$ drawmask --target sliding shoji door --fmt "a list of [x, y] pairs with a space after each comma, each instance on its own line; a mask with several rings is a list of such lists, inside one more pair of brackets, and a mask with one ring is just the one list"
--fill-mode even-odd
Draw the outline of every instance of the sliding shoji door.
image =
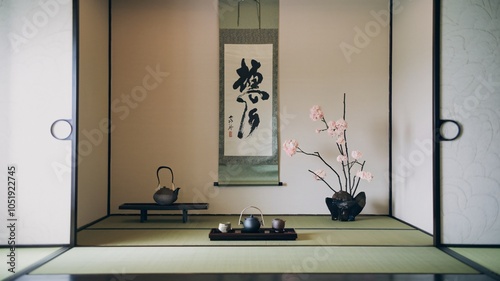
[[445, 244], [496, 245], [500, 244], [500, 1], [442, 0], [440, 17], [441, 37], [440, 60], [441, 68], [440, 77], [441, 105], [439, 109], [441, 120], [454, 120], [441, 125], [441, 133], [447, 138], [457, 138], [452, 141], [441, 141], [441, 154], [441, 242]]
[[46, 1], [32, 0], [5, 0], [0, 2], [0, 153], [0, 225], [0, 245], [41, 245], [63, 245], [70, 244], [72, 239], [72, 210], [73, 178], [74, 124], [73, 111], [74, 103], [73, 66], [73, 5], [71, 0], [50, 0]]

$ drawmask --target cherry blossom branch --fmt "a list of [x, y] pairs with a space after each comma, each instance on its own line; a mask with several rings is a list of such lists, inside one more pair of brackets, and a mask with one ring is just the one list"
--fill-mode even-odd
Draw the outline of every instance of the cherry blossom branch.
[[336, 170], [327, 162], [322, 158], [319, 152], [309, 153], [304, 151], [299, 147], [297, 147], [297, 151], [306, 155], [312, 156], [316, 156], [317, 157], [327, 166], [336, 174], [339, 182], [339, 186], [340, 186], [342, 192], [342, 185], [340, 176]]
[[[351, 194], [355, 194], [357, 190], [360, 180], [359, 176], [356, 184], [356, 185], [354, 189], [354, 192]], [[362, 164], [357, 161], [356, 162], [361, 165], [361, 167], [360, 171], [363, 171], [364, 166], [366, 161], [362, 161], [364, 162]]]
[[[347, 171], [348, 175], [346, 175], [346, 178], [347, 178], [349, 182], [348, 183], [346, 179], [346, 185], [347, 186], [349, 186], [349, 192], [352, 196], [353, 195], [352, 191], [351, 176], [351, 167], [348, 166], [348, 170]], [[345, 154], [347, 157], [347, 163], [350, 163], [349, 158], [349, 151], [348, 147], [347, 134], [345, 129], [343, 133], [344, 135]], [[346, 120], [346, 93], [344, 93], [343, 102], [343, 120]], [[347, 191], [347, 187], [346, 187], [346, 191]]]
[[[346, 116], [346, 93], [344, 93], [343, 102], [343, 110], [342, 119], [335, 121], [327, 122], [319, 105], [315, 105], [311, 108], [309, 117], [314, 121], [321, 121], [324, 125], [324, 127], [320, 129], [316, 129], [316, 133], [326, 132], [332, 137], [336, 137], [336, 145], [340, 154], [337, 158], [337, 162], [341, 162], [344, 182], [343, 185], [341, 175], [324, 159], [319, 152], [306, 152], [299, 148], [297, 141], [293, 139], [285, 141], [283, 148], [288, 155], [293, 156], [297, 151], [306, 155], [318, 157], [328, 168], [336, 174], [339, 184], [340, 191], [344, 191], [349, 193], [352, 197], [356, 194], [361, 178], [371, 182], [373, 177], [371, 173], [363, 171], [365, 161], [361, 162], [357, 161], [363, 156], [361, 152], [356, 150], [352, 151], [352, 155], [349, 154], [349, 150], [346, 131], [347, 127]], [[316, 176], [316, 179], [321, 179], [332, 191], [336, 192], [324, 179], [315, 172], [308, 170]], [[361, 170], [355, 173], [351, 171], [355, 164], [361, 165]], [[324, 173], [322, 170], [320, 174]]]
[[[353, 193], [350, 191], [352, 191], [351, 178], [351, 167], [348, 166], [346, 179], [347, 177], [348, 179], [348, 183], [346, 180], [346, 186], [348, 186], [349, 186], [349, 192], [352, 196]], [[345, 144], [344, 142], [345, 147], [345, 151], [347, 158], [347, 163], [350, 163], [348, 144], [347, 140], [346, 131], [344, 131], [344, 138]], [[345, 97], [344, 99], [344, 119], [345, 117]], [[347, 187], [346, 187], [346, 191], [347, 191]]]
[[[341, 163], [343, 171], [346, 187], [345, 185], [346, 192], [347, 190], [348, 177], [347, 175], [345, 167], [347, 165], [348, 166], [348, 170], [350, 169], [348, 165], [349, 163], [348, 161], [346, 165], [345, 166], [344, 164], [343, 160]], [[337, 146], [339, 151], [341, 155], [344, 155], [343, 150], [341, 145], [337, 143]]]
[[332, 191], [336, 193], [337, 191], [330, 186], [324, 179], [324, 178], [320, 176], [311, 170], [307, 170], [310, 172], [315, 175], [318, 179], [322, 180]]

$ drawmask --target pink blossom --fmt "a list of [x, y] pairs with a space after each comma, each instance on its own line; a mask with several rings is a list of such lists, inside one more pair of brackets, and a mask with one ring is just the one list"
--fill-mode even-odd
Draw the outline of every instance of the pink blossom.
[[373, 179], [373, 175], [369, 172], [363, 171], [358, 171], [356, 174], [356, 176], [360, 178], [368, 181], [369, 183]]
[[359, 151], [352, 151], [352, 152], [351, 154], [354, 159], [356, 159], [356, 160], [361, 158], [363, 154]]
[[340, 162], [347, 161], [347, 156], [340, 154], [342, 155], [337, 156], [337, 161]]
[[345, 144], [345, 140], [343, 135], [339, 135], [337, 138], [336, 143], [341, 145]]
[[344, 119], [340, 119], [335, 122], [336, 128], [336, 130], [340, 132], [341, 133], [346, 130], [348, 126], [346, 121]]
[[[338, 150], [336, 160], [341, 164], [336, 165], [341, 167], [340, 173], [333, 167], [321, 156], [319, 152], [309, 152], [302, 150], [296, 140], [286, 140], [283, 144], [283, 150], [287, 155], [292, 156], [298, 152], [303, 154], [320, 158], [329, 169], [336, 174], [334, 181], [338, 178], [339, 187], [342, 191], [344, 184], [345, 184], [345, 190], [353, 196], [357, 189], [360, 180], [372, 181], [373, 177], [372, 173], [363, 171], [365, 165], [365, 161], [359, 159], [363, 157], [362, 153], [356, 150], [352, 151], [348, 149], [346, 132], [348, 125], [345, 119], [345, 104], [346, 94], [344, 94], [344, 111], [340, 119], [333, 121], [327, 121], [321, 107], [317, 105], [312, 106], [309, 117], [314, 121], [321, 121], [320, 128], [315, 130], [316, 133], [322, 133], [324, 130], [335, 142], [331, 147]], [[313, 174], [315, 180], [323, 181], [332, 191], [336, 191], [325, 181], [326, 173], [324, 170], [315, 170], [317, 171], [307, 170]], [[343, 179], [346, 183], [342, 183]], [[343, 172], [343, 178], [341, 175]]]
[[324, 114], [320, 106], [316, 105], [314, 105], [310, 110], [310, 118], [314, 121], [322, 120], [324, 118]]
[[319, 180], [325, 177], [326, 177], [326, 172], [323, 170], [316, 170], [318, 171], [314, 171], [314, 176], [315, 180]]
[[283, 145], [283, 148], [287, 155], [292, 156], [295, 154], [298, 148], [299, 143], [295, 140], [294, 139], [290, 140], [286, 140]]
[[329, 121], [328, 124], [328, 129], [327, 131], [329, 135], [333, 137], [334, 136], [336, 135], [335, 128], [336, 126], [335, 121]]

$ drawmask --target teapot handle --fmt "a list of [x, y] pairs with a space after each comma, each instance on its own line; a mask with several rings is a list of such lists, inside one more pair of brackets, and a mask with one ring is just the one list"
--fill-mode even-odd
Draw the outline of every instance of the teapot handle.
[[161, 169], [165, 168], [169, 170], [170, 170], [171, 175], [172, 179], [172, 189], [175, 189], [174, 180], [174, 176], [173, 172], [171, 168], [167, 166], [160, 166], [159, 168], [158, 166], [157, 172], [158, 188], [162, 187], [160, 185], [160, 180], [159, 173]]
[[261, 217], [262, 225], [265, 226], [264, 219], [262, 211], [258, 208], [254, 206], [249, 206], [242, 210], [242, 212], [240, 214], [238, 225], [241, 225], [242, 222], [241, 221], [243, 213], [246, 209], [251, 208], [257, 209], [260, 213]]

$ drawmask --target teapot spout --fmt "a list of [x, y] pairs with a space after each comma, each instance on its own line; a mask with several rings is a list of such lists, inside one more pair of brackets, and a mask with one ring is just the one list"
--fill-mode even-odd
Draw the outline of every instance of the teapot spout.
[[174, 191], [174, 194], [177, 196], [179, 192], [180, 188], [181, 187], [177, 187]]

